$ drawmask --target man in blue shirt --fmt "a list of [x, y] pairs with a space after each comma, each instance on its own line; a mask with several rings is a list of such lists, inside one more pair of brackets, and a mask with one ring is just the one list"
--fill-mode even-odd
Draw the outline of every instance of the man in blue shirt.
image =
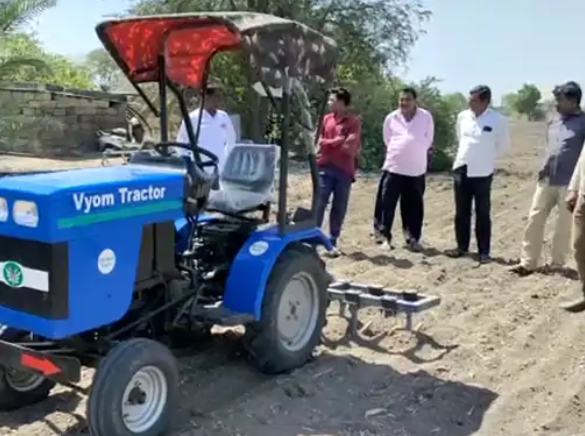
[[570, 247], [572, 217], [565, 204], [568, 186], [585, 141], [585, 116], [580, 107], [582, 91], [576, 82], [568, 82], [563, 85], [557, 86], [553, 92], [556, 102], [557, 114], [548, 124], [546, 155], [538, 175], [537, 184], [524, 233], [520, 263], [512, 267], [511, 271], [522, 276], [532, 274], [538, 265], [542, 249], [546, 222], [553, 208], [557, 207], [558, 215], [552, 239], [552, 252], [549, 267], [556, 269], [563, 267]]

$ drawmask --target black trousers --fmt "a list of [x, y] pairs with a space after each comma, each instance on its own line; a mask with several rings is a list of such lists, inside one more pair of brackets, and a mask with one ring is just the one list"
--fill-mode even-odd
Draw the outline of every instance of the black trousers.
[[469, 251], [471, 228], [472, 207], [475, 206], [475, 232], [479, 255], [490, 255], [491, 233], [491, 187], [493, 175], [482, 177], [467, 177], [467, 167], [463, 166], [454, 170], [454, 196], [456, 213], [455, 214], [455, 232], [458, 249], [465, 251]]
[[395, 215], [395, 211], [399, 200], [404, 235], [408, 243], [411, 240], [419, 241], [421, 237], [424, 215], [424, 207], [425, 175], [417, 176], [408, 176], [392, 173], [384, 170], [379, 182], [375, 206], [374, 219], [374, 228], [389, 240], [392, 238], [391, 232]]

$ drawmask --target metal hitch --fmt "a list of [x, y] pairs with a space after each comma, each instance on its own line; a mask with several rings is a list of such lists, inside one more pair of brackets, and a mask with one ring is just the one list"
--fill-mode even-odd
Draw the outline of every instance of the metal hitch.
[[374, 285], [370, 285], [343, 280], [339, 280], [331, 283], [328, 287], [328, 293], [331, 301], [339, 301], [339, 316], [343, 316], [348, 308], [350, 312], [350, 332], [357, 332], [358, 324], [358, 310], [365, 308], [379, 308], [383, 313], [385, 317], [396, 316], [401, 313], [405, 314], [406, 321], [405, 330], [412, 330], [412, 319], [414, 314], [425, 311], [439, 305], [441, 300], [439, 296], [429, 296], [413, 290], [401, 291]]

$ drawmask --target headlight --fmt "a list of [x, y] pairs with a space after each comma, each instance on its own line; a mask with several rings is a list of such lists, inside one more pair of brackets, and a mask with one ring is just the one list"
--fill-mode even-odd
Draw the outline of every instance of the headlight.
[[16, 223], [23, 226], [35, 228], [38, 224], [39, 218], [38, 209], [36, 203], [28, 201], [21, 200], [17, 200], [14, 204], [13, 209], [13, 218]]
[[8, 220], [9, 212], [8, 204], [5, 198], [0, 197], [0, 222], [5, 222]]

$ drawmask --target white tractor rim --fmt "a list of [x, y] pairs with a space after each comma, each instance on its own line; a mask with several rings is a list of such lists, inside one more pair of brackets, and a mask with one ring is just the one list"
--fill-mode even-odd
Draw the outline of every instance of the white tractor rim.
[[319, 292], [317, 284], [311, 275], [305, 272], [301, 272], [293, 276], [285, 288], [282, 294], [278, 309], [277, 328], [280, 341], [283, 347], [289, 351], [294, 352], [298, 351], [304, 348], [311, 339], [317, 324], [319, 313]]
[[41, 375], [31, 371], [25, 370], [17, 370], [13, 369], [11, 370], [6, 370], [6, 383], [15, 391], [24, 393], [32, 391], [36, 389], [44, 383], [45, 377]]
[[168, 397], [168, 387], [167, 378], [161, 370], [153, 366], [145, 366], [135, 373], [126, 387], [122, 400], [122, 416], [124, 424], [130, 432], [138, 434], [146, 431], [153, 427], [159, 420], [163, 414]]

